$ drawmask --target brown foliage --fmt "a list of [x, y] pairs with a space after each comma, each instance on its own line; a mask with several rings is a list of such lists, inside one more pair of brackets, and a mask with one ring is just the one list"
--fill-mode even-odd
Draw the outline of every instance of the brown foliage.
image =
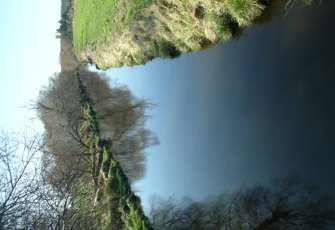
[[67, 33], [62, 33], [60, 39], [61, 46], [60, 57], [61, 71], [64, 72], [73, 71], [78, 67], [82, 65], [78, 60], [74, 53], [74, 52], [71, 35]]
[[[81, 70], [81, 78], [95, 107], [101, 132], [105, 139], [110, 139], [115, 153], [115, 157], [120, 161], [127, 175], [132, 181], [140, 178], [144, 175], [145, 167], [145, 157], [143, 152], [145, 148], [158, 142], [156, 137], [151, 131], [144, 128], [145, 122], [147, 117], [145, 113], [147, 109], [152, 105], [145, 100], [136, 98], [125, 86], [110, 87], [107, 77], [96, 74], [98, 73]], [[48, 147], [44, 152], [51, 154], [54, 161], [49, 167], [50, 175], [54, 175], [51, 181], [61, 179], [63, 175], [89, 175], [95, 169], [90, 169], [89, 164], [90, 160], [94, 155], [88, 151], [89, 147], [86, 143], [83, 131], [85, 126], [80, 105], [80, 100], [79, 93], [74, 76], [74, 72], [62, 72], [50, 79], [48, 86], [41, 90], [36, 106], [40, 114], [41, 120], [43, 121], [49, 141]]]

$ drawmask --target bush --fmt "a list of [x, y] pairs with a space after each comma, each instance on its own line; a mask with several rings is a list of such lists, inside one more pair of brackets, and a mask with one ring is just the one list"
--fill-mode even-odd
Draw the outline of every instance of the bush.
[[231, 39], [232, 37], [239, 28], [239, 26], [237, 22], [233, 16], [231, 14], [227, 13], [223, 13], [223, 14], [216, 18], [215, 23], [216, 21], [217, 27], [217, 31], [220, 36], [224, 39]]
[[175, 45], [167, 41], [162, 40], [157, 42], [157, 47], [159, 55], [162, 58], [175, 58], [179, 56], [180, 56], [181, 52], [175, 46]]

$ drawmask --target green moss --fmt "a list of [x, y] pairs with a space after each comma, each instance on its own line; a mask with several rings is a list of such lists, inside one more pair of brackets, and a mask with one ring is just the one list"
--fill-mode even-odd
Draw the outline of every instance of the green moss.
[[[102, 162], [103, 166], [97, 169], [103, 171], [99, 175], [103, 174], [107, 177], [107, 181], [100, 177], [99, 181], [104, 181], [104, 189], [105, 198], [108, 202], [109, 211], [108, 212], [108, 216], [100, 214], [97, 218], [97, 222], [101, 223], [101, 229], [152, 229], [147, 217], [144, 214], [140, 203], [140, 199], [135, 196], [131, 189], [129, 181], [122, 169], [119, 162], [114, 159], [112, 151], [108, 141], [102, 140], [94, 108], [81, 81], [79, 72], [76, 76], [80, 93], [82, 98], [81, 103], [84, 118], [88, 124], [88, 128], [87, 137], [84, 138], [88, 143], [90, 147], [90, 152], [95, 153], [99, 152], [99, 157], [103, 157], [97, 161]], [[93, 195], [88, 196], [77, 196], [77, 199], [84, 199], [77, 203], [78, 209], [85, 211], [90, 209]], [[78, 191], [88, 189], [91, 191], [87, 185], [78, 186]]]

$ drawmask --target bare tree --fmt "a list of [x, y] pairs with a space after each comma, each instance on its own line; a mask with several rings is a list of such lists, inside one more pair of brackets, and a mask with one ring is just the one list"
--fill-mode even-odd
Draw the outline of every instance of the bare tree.
[[306, 182], [302, 177], [296, 174], [291, 174], [284, 178], [276, 179], [273, 185], [268, 187], [262, 185], [243, 190], [230, 194], [226, 193], [200, 202], [193, 202], [188, 199], [178, 202], [171, 199], [166, 201], [162, 200], [154, 203], [151, 214], [151, 218], [155, 229], [173, 230], [182, 229], [208, 229], [213, 230], [218, 229], [229, 229], [233, 230], [238, 229], [252, 230], [279, 229], [326, 229], [335, 220], [334, 209], [331, 205], [330, 198], [319, 190], [316, 186]]
[[85, 179], [85, 177], [76, 175], [71, 171], [56, 170], [63, 175], [58, 176], [54, 175], [50, 176], [50, 167], [54, 162], [50, 154], [41, 154], [47, 144], [44, 136], [37, 134], [28, 134], [30, 130], [20, 133], [8, 132], [0, 129], [0, 230], [20, 229], [55, 230], [97, 229], [98, 224], [96, 214], [106, 210], [105, 204], [101, 204], [93, 207], [93, 183], [91, 179]]
[[93, 206], [92, 197], [92, 181], [80, 182], [75, 186], [68, 186], [72, 183], [70, 180], [65, 182], [63, 189], [59, 190], [60, 189], [55, 190], [53, 185], [51, 187], [47, 180], [42, 179], [38, 192], [39, 202], [38, 206], [34, 207], [34, 214], [38, 213], [40, 221], [38, 223], [44, 225], [32, 228], [34, 229], [53, 229], [57, 230], [59, 229], [64, 230], [89, 229], [97, 229], [98, 222], [97, 221], [96, 214], [101, 210]]
[[43, 141], [39, 135], [28, 137], [27, 133], [20, 134], [12, 133], [2, 130], [0, 130], [0, 209], [0, 229], [25, 229], [26, 226], [31, 225], [37, 220], [29, 216], [28, 213], [32, 210], [35, 203], [39, 201], [36, 195], [39, 186], [37, 162], [36, 159]]
[[145, 128], [145, 124], [148, 117], [146, 111], [155, 105], [146, 100], [135, 96], [132, 93], [126, 86], [120, 85], [111, 86], [108, 78], [104, 75], [100, 75], [90, 72], [83, 72], [81, 75], [82, 80], [85, 85], [90, 98], [94, 104], [99, 123], [99, 126], [104, 137], [112, 141], [115, 155], [127, 175], [132, 182], [143, 177], [145, 170], [145, 154], [144, 150], [149, 147], [159, 143], [157, 136], [152, 131]]
[[[101, 131], [105, 138], [111, 141], [115, 153], [115, 157], [119, 160], [127, 175], [132, 181], [139, 179], [144, 175], [145, 167], [145, 157], [144, 150], [148, 147], [158, 143], [158, 139], [154, 133], [144, 127], [147, 117], [146, 112], [152, 105], [146, 100], [135, 97], [126, 86], [121, 86], [110, 87], [107, 77], [98, 73], [81, 70], [81, 78], [95, 107]], [[49, 85], [41, 90], [39, 97], [34, 107], [37, 109], [44, 124], [49, 140], [46, 153], [51, 153], [55, 163], [50, 169], [57, 170], [72, 170], [74, 174], [82, 174], [89, 173], [87, 164], [97, 155], [87, 153], [88, 147], [84, 139], [85, 134], [83, 132], [85, 125], [80, 105], [80, 98], [79, 93], [73, 72], [62, 72], [49, 79]], [[61, 175], [61, 173], [50, 173], [50, 175]], [[94, 170], [92, 167], [91, 173], [93, 176]]]

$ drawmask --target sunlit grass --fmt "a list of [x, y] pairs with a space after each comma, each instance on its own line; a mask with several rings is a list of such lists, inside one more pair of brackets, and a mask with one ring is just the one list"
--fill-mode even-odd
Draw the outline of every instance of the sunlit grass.
[[251, 24], [256, 18], [260, 16], [265, 7], [256, 0], [226, 0], [226, 6], [231, 15], [234, 17], [240, 26], [246, 26]]
[[75, 50], [77, 53], [89, 44], [94, 47], [97, 43], [101, 42], [100, 37], [106, 34], [121, 32], [124, 27], [129, 23], [138, 12], [152, 2], [152, 0], [75, 0], [75, 6], [73, 22], [73, 38]]
[[[244, 28], [261, 19], [265, 21], [272, 17], [278, 8], [274, 6], [279, 4], [270, 4], [276, 0], [76, 0], [75, 5], [73, 28], [73, 39], [76, 53], [80, 60], [88, 62], [92, 61], [104, 70], [111, 67], [130, 66], [144, 64], [155, 57], [170, 58], [177, 57], [180, 53], [201, 50], [211, 46], [222, 40], [229, 40], [241, 35]], [[262, 17], [265, 11], [267, 17]], [[267, 11], [268, 5], [272, 10]], [[300, 0], [309, 2], [311, 0]]]

